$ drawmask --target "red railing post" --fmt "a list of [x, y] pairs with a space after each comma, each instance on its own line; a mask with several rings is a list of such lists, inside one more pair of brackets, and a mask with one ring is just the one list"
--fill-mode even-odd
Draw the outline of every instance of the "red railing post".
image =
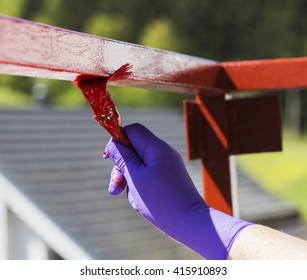
[[229, 159], [228, 129], [227, 106], [224, 92], [214, 91], [207, 91], [203, 90], [196, 93], [196, 98], [195, 102], [185, 102], [186, 125], [188, 132], [188, 155], [189, 159], [201, 158], [201, 167], [203, 176], [204, 196], [207, 203], [224, 212], [233, 215], [232, 206], [231, 185]]
[[281, 134], [281, 123], [278, 97], [274, 96], [261, 97], [242, 99], [227, 99], [225, 92], [216, 90], [199, 90], [196, 94], [196, 98], [194, 102], [188, 101], [184, 102], [184, 110], [187, 135], [188, 159], [201, 159], [201, 167], [203, 176], [204, 198], [209, 205], [226, 213], [234, 215], [234, 203], [232, 197], [232, 193], [230, 165], [230, 156], [249, 153], [253, 153], [273, 151], [280, 151], [282, 147]]

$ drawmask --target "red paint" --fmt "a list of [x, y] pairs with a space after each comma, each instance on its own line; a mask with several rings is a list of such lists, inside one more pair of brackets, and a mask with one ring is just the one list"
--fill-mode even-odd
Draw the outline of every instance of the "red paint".
[[228, 142], [227, 137], [220, 127], [216, 120], [212, 115], [205, 101], [200, 98], [198, 94], [196, 97], [196, 102], [199, 106], [199, 110], [200, 110], [203, 116], [210, 125], [211, 128], [214, 132], [217, 138], [226, 150], [227, 148], [228, 150]]
[[229, 215], [233, 215], [232, 203], [231, 188], [230, 178], [229, 163], [229, 159], [227, 155], [222, 152], [222, 156], [218, 151], [217, 155], [220, 157], [218, 161], [213, 159], [206, 160], [202, 160], [201, 171], [202, 171], [204, 191], [204, 198], [207, 204]]
[[197, 91], [195, 102], [189, 101], [184, 102], [184, 110], [187, 144], [187, 153], [188, 159], [201, 159], [202, 167], [204, 194], [205, 199], [208, 204], [228, 214], [232, 214], [231, 184], [230, 175], [229, 156], [232, 154], [240, 154], [275, 151], [281, 151], [282, 146], [281, 127], [281, 121], [278, 98], [275, 96], [270, 96], [242, 99], [225, 99], [225, 93], [213, 91]]
[[306, 87], [307, 83], [307, 60], [306, 56], [301, 58], [289, 58], [279, 59], [259, 60], [249, 61], [225, 62], [221, 64], [227, 76], [231, 81], [234, 87], [227, 90], [266, 90], [281, 89], [302, 87]]
[[204, 196], [207, 203], [211, 206], [228, 214], [232, 214], [231, 183], [230, 177], [229, 156], [228, 131], [227, 112], [227, 102], [225, 99], [224, 94], [210, 91], [198, 91], [196, 101], [192, 103], [191, 101], [185, 103], [185, 125], [187, 129], [188, 151], [188, 156], [190, 159], [201, 158], [204, 190]]
[[251, 153], [282, 151], [282, 131], [280, 105], [278, 96], [262, 96], [260, 97], [233, 99], [227, 101], [227, 106], [228, 116], [227, 116], [229, 131], [229, 153], [237, 155]]
[[206, 90], [210, 88], [220, 89], [233, 92], [243, 90], [278, 89], [302, 87], [307, 87], [307, 57], [297, 58], [262, 60], [227, 62], [217, 62], [202, 58], [150, 48], [76, 32], [33, 22], [0, 15], [0, 73], [66, 80], [71, 80], [80, 74], [89, 74], [107, 77], [126, 61], [133, 61], [134, 69], [133, 75], [124, 80], [110, 82], [119, 85], [157, 89], [178, 92], [194, 93], [196, 88]]
[[110, 77], [106, 78], [99, 76], [86, 74], [84, 75], [80, 75], [72, 82], [79, 88], [80, 88], [84, 96], [91, 107], [94, 113], [94, 117], [96, 121], [110, 133], [114, 140], [120, 143], [127, 145], [130, 143], [121, 125], [120, 116], [110, 95], [107, 89], [107, 83], [110, 81], [122, 80], [125, 79], [131, 75], [130, 71], [133, 66], [127, 63], [114, 72]]
[[106, 152], [106, 148], [103, 152], [103, 158], [109, 158], [109, 155], [107, 151]]

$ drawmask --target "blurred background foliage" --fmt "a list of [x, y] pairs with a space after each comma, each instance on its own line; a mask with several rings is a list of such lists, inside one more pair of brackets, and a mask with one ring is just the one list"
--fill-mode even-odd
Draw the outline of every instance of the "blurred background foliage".
[[[256, 0], [252, 1], [232, 0], [162, 0], [88, 0], [0, 0], [0, 13], [100, 36], [193, 55], [221, 61], [307, 56], [307, 16], [307, 1], [301, 0]], [[305, 133], [307, 129], [307, 95], [305, 89], [277, 92], [281, 98], [283, 121], [286, 133], [284, 141], [287, 148], [282, 157], [275, 154], [262, 154], [255, 156], [243, 156], [239, 158], [239, 164], [275, 193], [292, 197], [301, 207], [305, 208], [305, 217], [307, 217], [306, 200], [302, 194], [306, 192], [307, 178], [306, 174], [307, 154]], [[34, 106], [33, 96], [37, 84], [43, 83], [48, 94], [48, 100], [51, 106], [74, 107], [86, 106], [84, 99], [78, 90], [68, 82], [7, 76], [0, 74], [0, 106], [25, 107]], [[177, 94], [138, 89], [113, 87], [110, 91], [117, 104], [133, 106], [169, 106], [173, 105], [181, 107], [180, 103], [185, 96]], [[303, 167], [295, 168], [300, 161]], [[281, 174], [288, 175], [287, 180]]]

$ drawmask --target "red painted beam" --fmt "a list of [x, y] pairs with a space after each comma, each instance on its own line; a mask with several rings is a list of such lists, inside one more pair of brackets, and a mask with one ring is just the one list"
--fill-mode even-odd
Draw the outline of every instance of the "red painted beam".
[[225, 76], [231, 81], [231, 86], [224, 88], [230, 90], [268, 90], [292, 88], [299, 88], [307, 86], [307, 57], [300, 58], [293, 58], [279, 59], [263, 60], [228, 62], [222, 63], [221, 65], [225, 72]]
[[0, 73], [27, 76], [67, 80], [72, 80], [79, 74], [90, 74], [106, 76], [118, 69], [124, 63], [128, 62], [134, 65], [133, 74], [130, 79], [116, 84], [127, 86], [142, 87], [167, 90], [177, 92], [184, 92], [195, 93], [195, 89], [204, 89], [215, 88], [230, 92], [245, 90], [278, 89], [302, 87], [307, 87], [307, 58], [299, 58], [264, 60], [228, 62], [217, 63], [211, 60], [150, 48], [67, 30], [33, 22], [0, 15]]
[[[193, 76], [190, 71], [214, 64], [214, 61], [136, 45], [81, 33], [10, 17], [0, 16], [0, 73], [67, 80], [72, 80], [79, 74], [90, 74], [106, 76], [113, 72], [126, 62], [133, 64], [133, 74], [130, 79], [120, 82], [121, 85], [172, 90], [178, 92], [193, 92], [196, 84]], [[177, 73], [188, 73], [179, 79], [175, 78]], [[203, 80], [199, 87], [207, 86]]]

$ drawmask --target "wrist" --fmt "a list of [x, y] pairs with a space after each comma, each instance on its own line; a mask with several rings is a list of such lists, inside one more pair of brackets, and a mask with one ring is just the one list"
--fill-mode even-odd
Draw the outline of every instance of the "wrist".
[[189, 247], [207, 259], [225, 260], [228, 256], [228, 254], [234, 241], [240, 232], [246, 227], [253, 224], [249, 222], [235, 218], [213, 208], [208, 206], [204, 203], [193, 206], [193, 209], [189, 210], [189, 214], [184, 220], [177, 232], [180, 232], [175, 239]]

